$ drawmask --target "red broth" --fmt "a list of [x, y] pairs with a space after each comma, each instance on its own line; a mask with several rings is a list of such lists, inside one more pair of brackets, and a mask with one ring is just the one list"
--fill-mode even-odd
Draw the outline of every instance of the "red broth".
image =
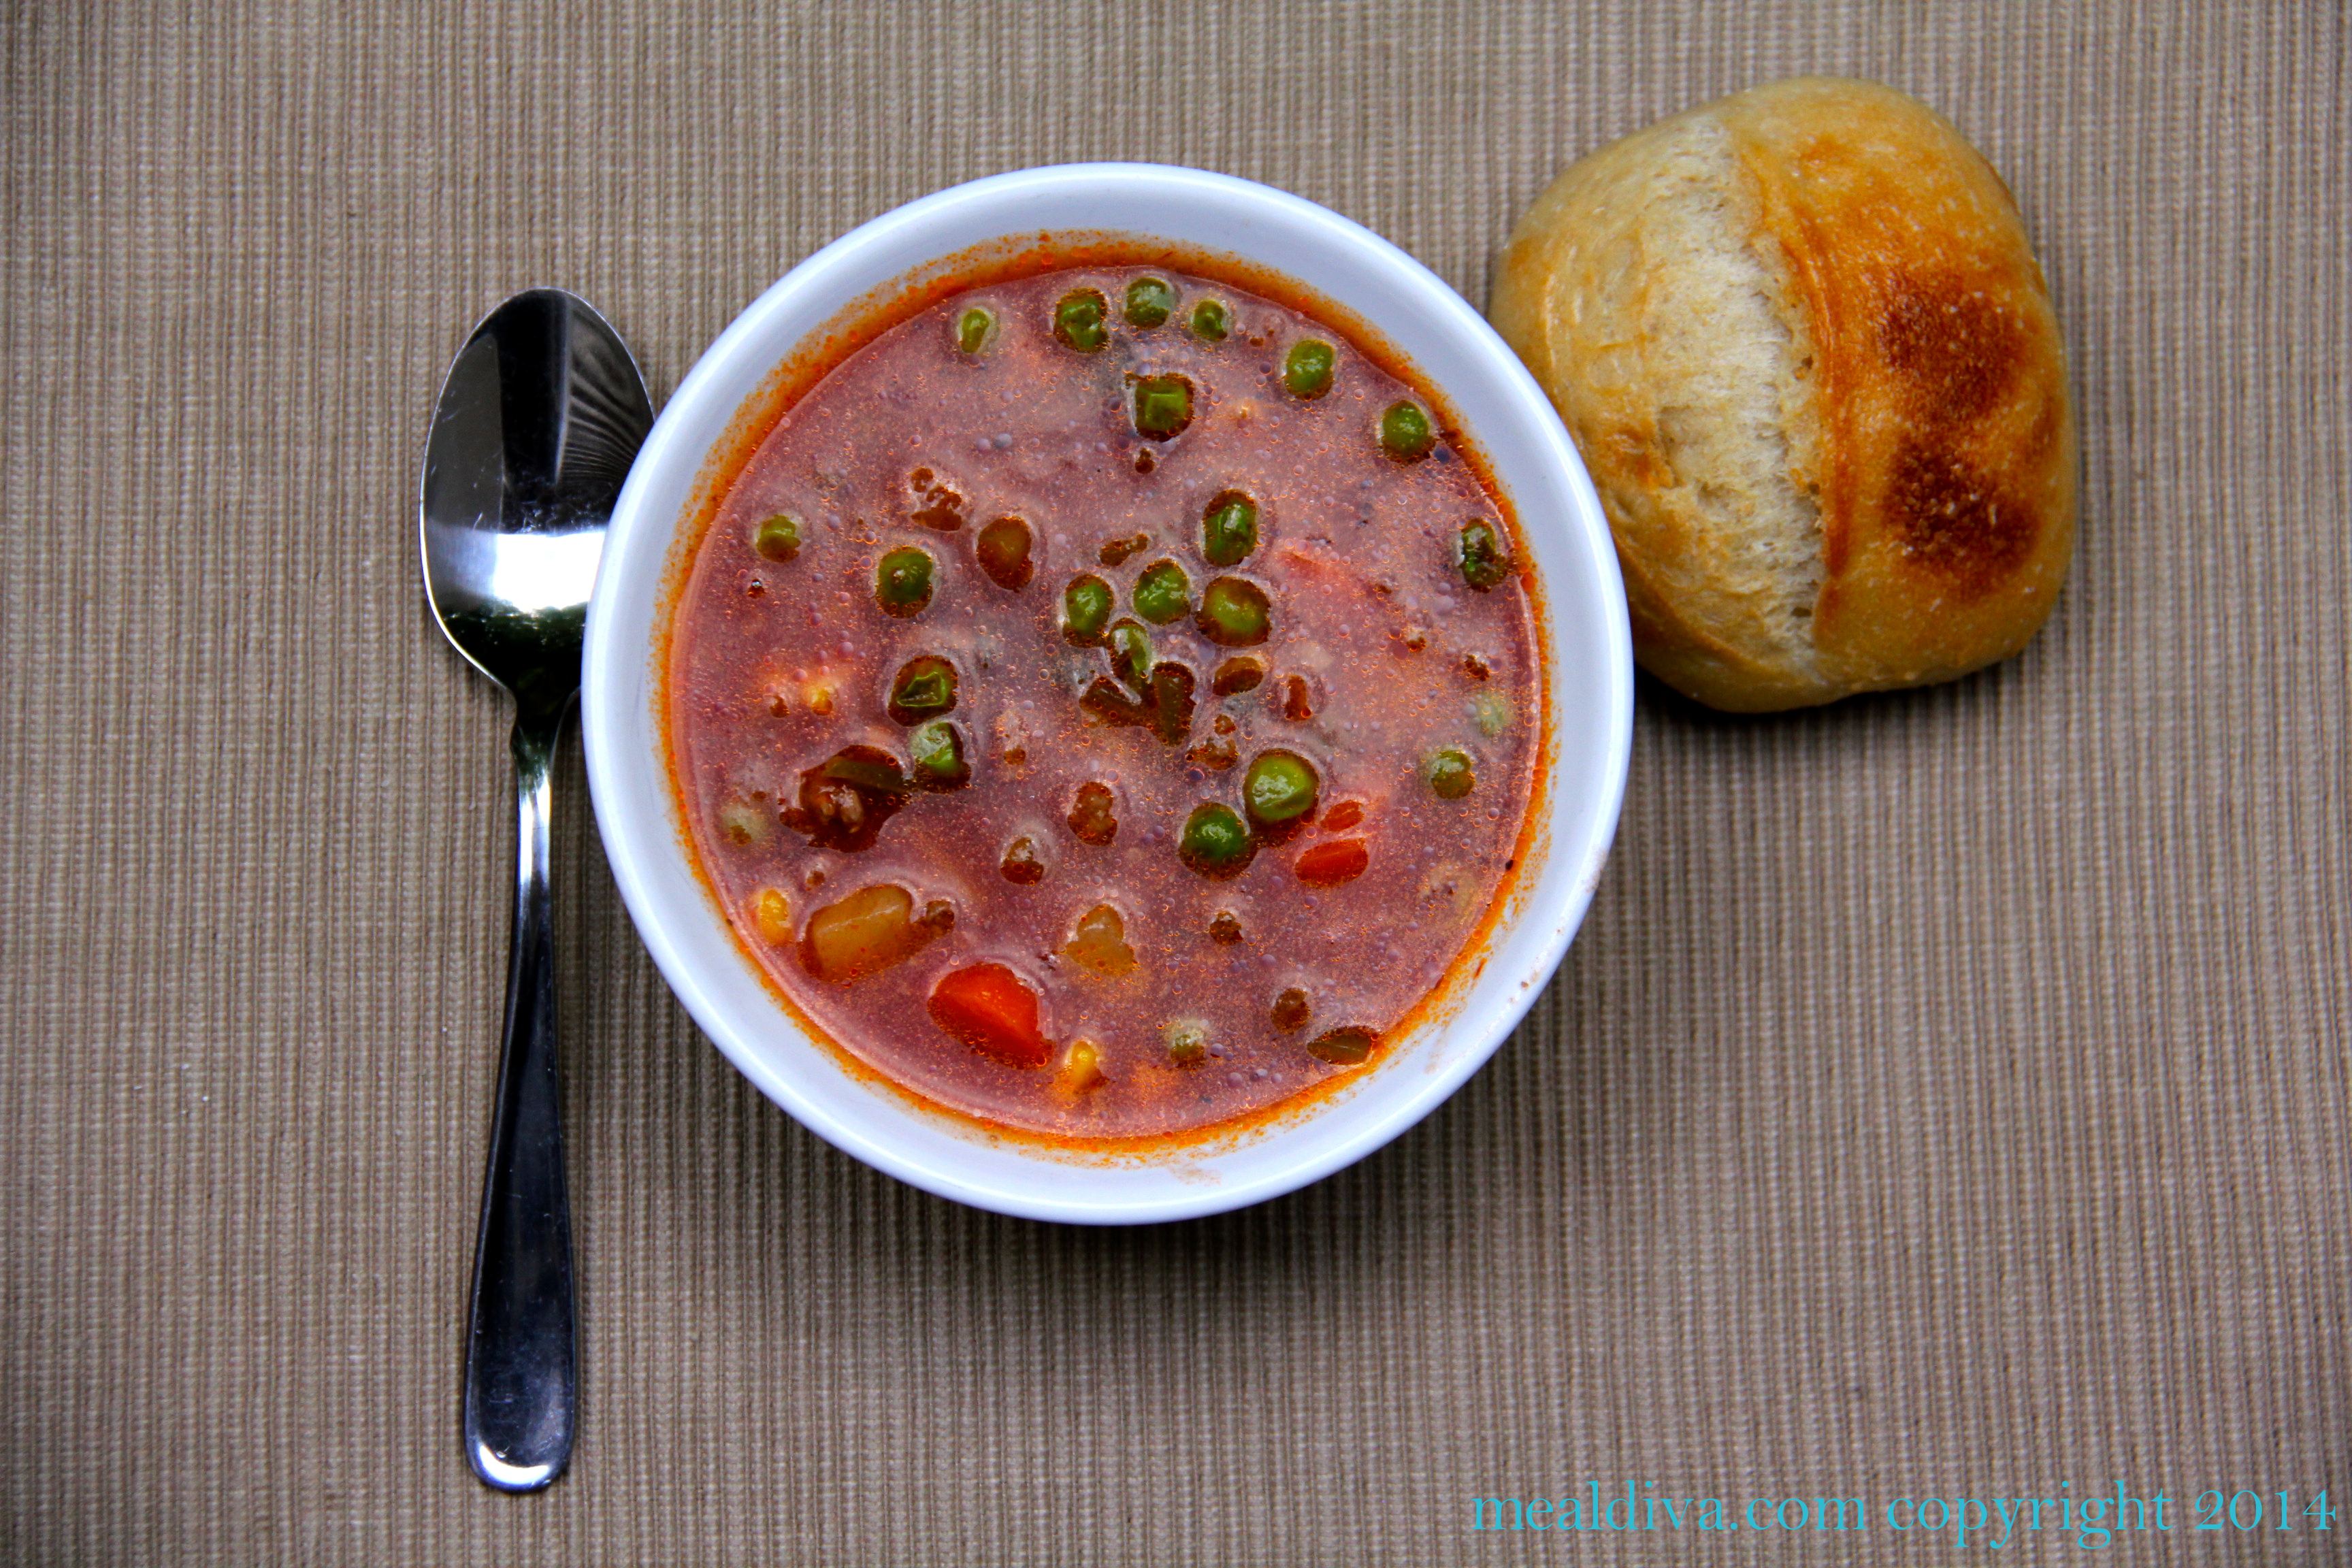
[[1538, 763], [1543, 672], [1503, 512], [1437, 425], [1431, 400], [1313, 316], [1231, 284], [1164, 269], [1092, 266], [974, 288], [879, 332], [800, 397], [760, 444], [720, 505], [677, 603], [667, 682], [673, 758], [698, 859], [747, 950], [811, 1022], [870, 1067], [930, 1100], [995, 1123], [1078, 1139], [1174, 1134], [1261, 1110], [1364, 1065], [1445, 976], [1510, 872]]

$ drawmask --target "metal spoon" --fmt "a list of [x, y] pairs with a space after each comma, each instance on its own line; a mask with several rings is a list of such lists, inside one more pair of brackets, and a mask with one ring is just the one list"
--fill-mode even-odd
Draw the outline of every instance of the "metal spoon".
[[519, 867], [495, 1119], [477, 1249], [462, 1415], [467, 1456], [483, 1482], [506, 1491], [542, 1489], [563, 1470], [574, 1439], [576, 1400], [574, 1304], [560, 1121], [548, 851], [554, 751], [579, 688], [583, 627], [606, 522], [654, 414], [635, 363], [617, 335], [584, 300], [558, 289], [534, 289], [512, 297], [478, 325], [448, 371], [435, 413], [421, 480], [421, 535], [425, 592], [444, 632], [465, 658], [517, 699], [512, 746], [520, 781]]

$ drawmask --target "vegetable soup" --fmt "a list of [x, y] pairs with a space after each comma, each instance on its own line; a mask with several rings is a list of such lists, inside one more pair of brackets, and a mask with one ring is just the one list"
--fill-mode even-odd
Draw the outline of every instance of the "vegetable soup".
[[1252, 1113], [1366, 1065], [1446, 975], [1511, 873], [1539, 758], [1544, 674], [1509, 524], [1425, 395], [1314, 315], [1233, 284], [1159, 268], [1088, 266], [972, 288], [878, 332], [787, 408], [728, 489], [676, 606], [667, 691], [675, 776], [699, 862], [748, 952], [807, 1020], [866, 1064], [928, 1100], [992, 1122], [1076, 1139], [1169, 1135]]

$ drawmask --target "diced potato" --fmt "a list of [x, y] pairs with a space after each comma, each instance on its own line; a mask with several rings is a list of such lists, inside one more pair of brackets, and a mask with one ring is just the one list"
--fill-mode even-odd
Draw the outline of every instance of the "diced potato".
[[772, 945], [782, 947], [790, 944], [793, 936], [789, 903], [783, 893], [773, 888], [766, 888], [758, 892], [751, 901], [751, 911], [754, 927], [761, 939]]
[[1475, 912], [1479, 889], [1477, 880], [1463, 868], [1452, 862], [1440, 862], [1426, 870], [1416, 889], [1415, 899], [1423, 910], [1455, 919], [1466, 918]]
[[1134, 971], [1137, 962], [1133, 952], [1125, 940], [1123, 921], [1118, 911], [1108, 905], [1097, 905], [1080, 918], [1070, 939], [1061, 951], [1074, 962], [1108, 978], [1121, 978]]
[[801, 944], [803, 965], [820, 979], [844, 984], [886, 969], [919, 951], [939, 934], [940, 921], [931, 918], [917, 919], [912, 895], [905, 889], [889, 883], [862, 889], [812, 913]]
[[760, 846], [768, 842], [773, 827], [772, 815], [763, 804], [736, 797], [722, 804], [716, 814], [719, 830], [725, 841], [734, 846]]

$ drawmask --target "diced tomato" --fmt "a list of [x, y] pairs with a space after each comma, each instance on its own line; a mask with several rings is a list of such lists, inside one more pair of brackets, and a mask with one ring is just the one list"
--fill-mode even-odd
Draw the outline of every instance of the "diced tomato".
[[982, 963], [947, 973], [934, 985], [928, 1011], [940, 1028], [961, 1042], [1009, 1066], [1032, 1068], [1046, 1065], [1054, 1047], [1038, 1030], [1038, 994], [1009, 968], [998, 963]]
[[1327, 888], [1343, 884], [1361, 875], [1369, 866], [1369, 850], [1361, 838], [1347, 838], [1318, 843], [1300, 854], [1294, 866], [1299, 880], [1311, 887]]

